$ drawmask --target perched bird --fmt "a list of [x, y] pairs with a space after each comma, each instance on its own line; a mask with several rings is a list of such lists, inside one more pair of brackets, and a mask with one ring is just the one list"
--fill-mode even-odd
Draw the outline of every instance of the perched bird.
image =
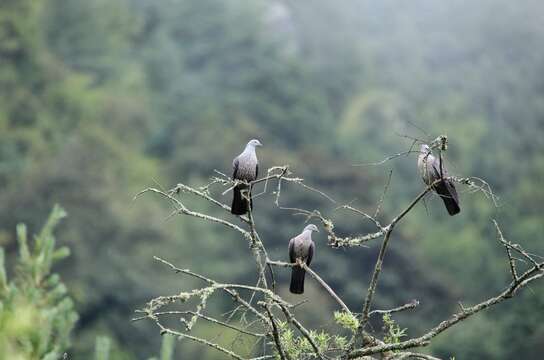
[[418, 157], [418, 168], [424, 182], [429, 185], [440, 179], [442, 180], [440, 181], [432, 187], [442, 199], [450, 216], [452, 216], [460, 212], [459, 200], [457, 192], [453, 182], [447, 178], [448, 174], [447, 170], [444, 164], [440, 165], [440, 160], [432, 155], [430, 147], [424, 143], [420, 149], [420, 153]]
[[[295, 263], [299, 259], [304, 262], [309, 266], [312, 260], [315, 246], [311, 236], [313, 231], [319, 232], [317, 227], [312, 224], [308, 224], [300, 234], [290, 240], [288, 249], [289, 253], [290, 262]], [[292, 270], [290, 286], [290, 292], [296, 294], [302, 294], [304, 291], [305, 270], [301, 266], [297, 265], [292, 267]]]
[[[259, 140], [254, 139], [248, 142], [243, 152], [233, 160], [233, 174], [232, 178], [236, 180], [242, 180], [248, 182], [256, 180], [258, 175], [258, 160], [256, 154], [255, 148], [262, 145]], [[249, 189], [248, 195], [250, 199], [249, 204], [246, 198], [243, 197], [242, 191], [248, 189], [248, 186], [244, 184], [239, 184], [233, 188], [233, 198], [231, 208], [231, 213], [237, 215], [242, 215], [248, 212], [248, 204], [253, 210], [251, 198], [251, 189]]]

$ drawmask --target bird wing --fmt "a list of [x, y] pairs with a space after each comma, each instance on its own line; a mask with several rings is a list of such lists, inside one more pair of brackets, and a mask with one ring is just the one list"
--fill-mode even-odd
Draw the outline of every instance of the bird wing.
[[445, 178], [448, 177], [448, 172], [444, 163], [442, 159], [442, 170], [441, 168], [440, 159], [436, 157], [433, 157], [432, 166], [433, 171], [435, 179]]
[[432, 168], [435, 176], [435, 180], [443, 178], [442, 179], [448, 193], [447, 197], [454, 199], [458, 203], [459, 201], [457, 192], [455, 186], [454, 182], [449, 179], [447, 179], [449, 175], [445, 165], [442, 162], [442, 176], [440, 176], [441, 172], [440, 167], [440, 162], [439, 158], [435, 158], [432, 164]]
[[296, 260], [296, 255], [294, 249], [295, 238], [292, 238], [289, 242], [288, 248], [289, 258], [291, 263], [294, 263]]
[[239, 159], [237, 156], [233, 161], [233, 173], [232, 178], [235, 179], [237, 178], [239, 165]]
[[312, 260], [315, 248], [315, 245], [313, 241], [311, 241], [308, 251], [307, 259], [306, 260], [306, 264], [309, 266]]

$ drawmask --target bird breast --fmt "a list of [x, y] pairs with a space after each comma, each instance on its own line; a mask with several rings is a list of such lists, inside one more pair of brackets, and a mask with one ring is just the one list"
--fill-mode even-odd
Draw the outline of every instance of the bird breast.
[[237, 178], [241, 180], [252, 181], [256, 179], [256, 173], [257, 159], [254, 154], [242, 154], [238, 159], [238, 165]]
[[301, 258], [304, 260], [307, 258], [309, 246], [310, 246], [310, 240], [308, 239], [295, 239], [294, 246], [294, 251], [295, 255], [297, 258]]

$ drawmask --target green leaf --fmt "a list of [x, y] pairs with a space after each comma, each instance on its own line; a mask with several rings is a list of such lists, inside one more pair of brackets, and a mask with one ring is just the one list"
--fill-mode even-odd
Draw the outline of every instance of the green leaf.
[[111, 344], [109, 337], [101, 336], [97, 337], [95, 347], [95, 360], [107, 360], [109, 359]]
[[19, 249], [20, 259], [21, 263], [26, 264], [30, 262], [30, 257], [31, 259], [30, 253], [28, 248], [27, 235], [27, 229], [25, 224], [18, 224], [16, 228], [18, 242], [19, 244]]

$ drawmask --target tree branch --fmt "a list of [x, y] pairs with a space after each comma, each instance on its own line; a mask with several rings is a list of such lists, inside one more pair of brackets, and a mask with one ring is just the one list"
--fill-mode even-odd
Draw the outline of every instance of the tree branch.
[[[290, 310], [309, 300], [293, 305], [275, 293], [275, 278], [273, 266], [284, 267], [300, 266], [327, 291], [344, 312], [353, 315], [345, 303], [319, 275], [304, 263], [291, 263], [270, 260], [267, 250], [257, 230], [251, 208], [247, 215], [240, 216], [241, 226], [227, 220], [188, 209], [177, 194], [188, 193], [209, 202], [230, 214], [230, 207], [215, 199], [208, 190], [214, 183], [229, 187], [224, 194], [242, 182], [250, 187], [263, 182], [265, 194], [270, 180], [276, 180], [275, 203], [278, 207], [283, 181], [299, 185], [302, 189], [312, 191], [335, 203], [333, 198], [319, 190], [304, 184], [302, 178], [293, 177], [287, 165], [269, 168], [266, 176], [249, 183], [231, 179], [226, 175], [216, 171], [221, 177], [212, 178], [211, 183], [197, 189], [180, 183], [168, 191], [155, 188], [148, 188], [138, 193], [135, 199], [148, 192], [158, 194], [172, 203], [176, 214], [186, 215], [225, 226], [238, 232], [248, 241], [257, 268], [258, 278], [255, 286], [231, 283], [222, 283], [187, 269], [181, 269], [158, 257], [153, 258], [170, 267], [174, 271], [203, 281], [207, 286], [168, 296], [160, 296], [150, 300], [144, 309], [136, 311], [144, 315], [132, 320], [148, 318], [154, 321], [160, 329], [161, 334], [168, 333], [209, 346], [231, 358], [245, 360], [242, 356], [210, 340], [187, 334], [200, 319], [256, 338], [273, 340], [262, 345], [274, 347], [276, 354], [253, 357], [248, 360], [264, 360], [278, 357], [282, 360], [293, 360], [293, 355], [288, 352], [286, 343], [282, 343], [281, 329], [278, 325], [280, 318], [274, 314], [272, 307], [277, 306], [283, 313], [287, 322], [297, 329], [304, 341], [311, 345], [305, 349], [308, 356], [325, 360], [329, 351], [340, 351], [345, 359], [371, 359], [373, 355], [387, 360], [416, 358], [430, 360], [439, 360], [432, 356], [403, 350], [427, 345], [435, 336], [475, 314], [516, 295], [517, 291], [544, 276], [544, 264], [534, 260], [536, 256], [526, 251], [518, 244], [514, 244], [506, 240], [497, 222], [493, 220], [498, 240], [506, 250], [512, 280], [506, 289], [495, 296], [468, 308], [461, 306], [459, 311], [418, 337], [395, 343], [387, 343], [365, 331], [371, 315], [393, 313], [415, 308], [419, 303], [415, 301], [387, 310], [371, 310], [389, 242], [396, 226], [442, 179], [437, 180], [423, 189], [388, 225], [384, 226], [377, 219], [391, 180], [391, 171], [373, 216], [348, 204], [336, 208], [348, 210], [369, 220], [376, 226], [377, 231], [361, 235], [340, 237], [335, 234], [333, 221], [323, 216], [320, 211], [295, 208], [279, 208], [294, 211], [296, 215], [306, 216], [306, 220], [318, 218], [327, 234], [328, 245], [334, 248], [364, 246], [366, 242], [383, 237], [369, 285], [364, 298], [358, 324], [353, 336], [343, 347], [329, 342], [324, 348], [321, 335], [307, 330]], [[225, 293], [237, 303], [233, 310], [224, 314], [229, 314], [225, 321], [204, 314], [208, 298], [217, 293]], [[496, 197], [487, 183], [479, 178], [461, 178], [449, 177], [448, 179], [467, 185], [471, 191], [481, 191], [495, 202]], [[182, 315], [181, 320], [185, 325], [185, 331], [178, 331], [168, 328], [161, 323], [160, 318], [171, 315]], [[191, 299], [198, 299], [195, 310], [159, 310], [163, 307], [186, 302]], [[240, 327], [229, 324], [241, 308]], [[531, 267], [520, 274], [516, 261], [522, 261]], [[445, 150], [444, 138], [439, 137], [436, 144]], [[270, 273], [270, 284], [266, 275], [266, 267]], [[362, 346], [357, 349], [358, 339], [362, 339]], [[522, 259], [514, 258], [513, 253], [519, 254]], [[442, 172], [442, 158], [440, 154], [440, 163]], [[254, 300], [260, 307], [253, 305]]]
[[309, 332], [292, 314], [288, 309], [288, 308], [281, 304], [278, 304], [285, 315], [286, 319], [293, 324], [308, 341], [313, 349], [318, 358], [322, 360], [325, 360], [324, 355], [320, 351], [317, 345]]
[[381, 345], [358, 349], [353, 351], [348, 354], [348, 359], [354, 359], [366, 355], [370, 355], [378, 353], [382, 353], [388, 351], [403, 350], [427, 345], [431, 339], [451, 327], [479, 312], [514, 296], [518, 290], [524, 287], [531, 282], [543, 276], [544, 263], [540, 263], [520, 276], [517, 281], [512, 281], [509, 287], [499, 294], [471, 307], [465, 308], [454, 314], [448, 319], [443, 321], [423, 335], [419, 337], [397, 343]]
[[275, 343], [279, 353], [281, 360], [291, 360], [291, 358], [288, 353], [285, 352], [281, 343], [281, 341], [278, 328], [277, 327], [276, 322], [268, 304], [264, 303], [263, 306], [265, 308], [271, 323], [272, 327], [273, 339]]
[[369, 317], [374, 314], [389, 314], [399, 312], [410, 309], [414, 309], [415, 308], [419, 305], [419, 301], [415, 300], [414, 300], [409, 303], [387, 310], [374, 310], [369, 312]]
[[368, 321], [370, 308], [381, 271], [388, 243], [395, 226], [432, 188], [439, 180], [437, 180], [423, 190], [400, 214], [392, 220], [390, 224], [386, 228], [384, 239], [382, 243], [368, 290], [363, 304], [362, 319], [360, 323], [358, 333], [362, 333], [364, 327]]
[[315, 272], [303, 262], [301, 262], [301, 266], [321, 285], [342, 308], [343, 310], [349, 314], [351, 314], [351, 312], [347, 306], [325, 281]]

